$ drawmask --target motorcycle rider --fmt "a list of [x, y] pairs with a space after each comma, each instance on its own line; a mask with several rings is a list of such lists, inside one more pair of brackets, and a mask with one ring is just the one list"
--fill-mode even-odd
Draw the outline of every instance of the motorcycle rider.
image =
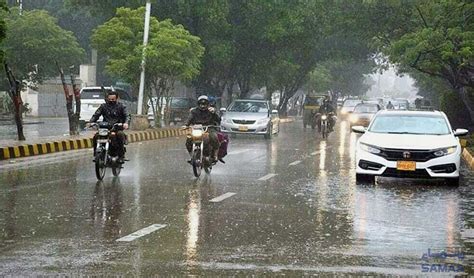
[[[122, 123], [124, 130], [128, 129], [128, 122], [130, 117], [125, 106], [117, 101], [119, 97], [117, 92], [113, 90], [107, 92], [106, 103], [100, 105], [100, 106], [91, 118], [87, 126], [90, 127], [91, 123], [97, 122], [101, 115], [103, 117], [103, 121], [109, 123], [110, 127], [117, 123]], [[126, 134], [121, 130], [116, 131], [116, 141], [118, 149], [119, 163], [123, 163], [124, 161], [126, 138]], [[96, 133], [93, 138], [94, 158], [96, 147], [98, 134]]]
[[[192, 109], [191, 109], [189, 117], [185, 123], [185, 126], [200, 124], [206, 126], [219, 126], [221, 121], [221, 117], [215, 112], [217, 112], [215, 108], [210, 106], [209, 99], [206, 95], [201, 95], [198, 99], [198, 106]], [[212, 154], [211, 158], [213, 162], [217, 162], [218, 158], [219, 147], [219, 143], [217, 135], [217, 130], [214, 128], [208, 128], [209, 136], [209, 143], [212, 149]], [[189, 154], [192, 158], [192, 147], [193, 149], [192, 138], [188, 137], [186, 141], [186, 147]]]
[[[326, 96], [324, 99], [322, 104], [319, 109], [318, 129], [321, 130], [321, 116], [323, 115], [327, 115], [328, 119], [329, 126], [329, 130], [332, 131], [335, 124], [335, 118], [336, 112], [329, 99], [329, 96]], [[333, 113], [333, 116], [328, 114]]]

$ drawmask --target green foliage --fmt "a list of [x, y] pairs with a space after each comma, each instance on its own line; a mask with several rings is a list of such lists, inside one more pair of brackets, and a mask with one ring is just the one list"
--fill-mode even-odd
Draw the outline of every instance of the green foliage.
[[18, 9], [11, 9], [10, 13], [3, 12], [1, 16], [5, 16], [7, 31], [2, 47], [5, 52], [6, 59], [16, 75], [18, 79], [23, 80], [28, 78], [28, 74], [34, 70], [37, 64], [38, 72], [31, 77], [35, 80], [40, 81], [46, 77], [56, 76], [58, 73], [55, 63], [56, 59], [60, 65], [68, 66], [71, 65], [78, 65], [82, 60], [84, 56], [84, 51], [78, 44], [76, 39], [72, 33], [63, 29], [57, 25], [57, 19], [51, 16], [46, 11], [40, 10], [24, 11], [20, 17]]
[[105, 68], [109, 73], [128, 82], [133, 85], [135, 89], [138, 88], [141, 63], [143, 52], [146, 60], [146, 88], [155, 90], [158, 96], [166, 95], [173, 87], [176, 80], [189, 81], [199, 73], [201, 59], [204, 49], [198, 37], [192, 35], [181, 25], [172, 24], [170, 20], [158, 21], [155, 17], [151, 17], [149, 39], [147, 48], [143, 51], [143, 27], [145, 9], [141, 8], [134, 10], [127, 8], [119, 8], [115, 17], [100, 26], [95, 30], [91, 39], [94, 47], [98, 49], [100, 53], [109, 57]]
[[454, 127], [462, 127], [464, 123], [469, 122], [469, 114], [464, 105], [461, 98], [457, 93], [450, 91], [446, 91], [441, 93], [439, 97], [439, 109], [444, 112], [445, 112], [449, 119], [451, 124]]
[[[0, 18], [0, 46], [2, 45], [2, 41], [5, 39], [6, 35], [6, 24], [3, 16], [1, 17]], [[2, 0], [0, 0], [0, 14], [2, 14], [2, 11], [6, 12], [7, 10], [6, 2]], [[3, 49], [0, 48], [0, 62], [4, 60], [3, 59], [4, 54]]]

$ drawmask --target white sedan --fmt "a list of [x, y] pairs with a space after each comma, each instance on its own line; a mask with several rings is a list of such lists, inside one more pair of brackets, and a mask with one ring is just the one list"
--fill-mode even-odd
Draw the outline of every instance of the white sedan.
[[459, 171], [461, 152], [461, 148], [458, 137], [469, 133], [466, 129], [452, 130], [449, 121], [443, 112], [435, 111], [382, 111], [377, 113], [367, 129], [361, 126], [352, 127], [353, 132], [364, 133], [357, 142], [356, 153], [356, 181], [374, 182], [376, 176], [419, 178], [445, 178], [449, 184], [455, 185], [459, 184]]

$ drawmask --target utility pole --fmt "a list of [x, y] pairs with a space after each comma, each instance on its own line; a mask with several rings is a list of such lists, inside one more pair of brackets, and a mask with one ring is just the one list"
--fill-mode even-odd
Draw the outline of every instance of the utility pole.
[[139, 92], [138, 101], [137, 114], [140, 115], [143, 113], [143, 100], [144, 96], [145, 76], [145, 49], [147, 45], [148, 41], [149, 31], [150, 18], [151, 8], [151, 4], [149, 0], [147, 0], [146, 7], [145, 19], [144, 28], [144, 35], [143, 44], [144, 48], [142, 56], [141, 69], [140, 81]]
[[23, 5], [23, 0], [17, 0], [17, 1], [19, 5], [19, 15], [22, 15]]

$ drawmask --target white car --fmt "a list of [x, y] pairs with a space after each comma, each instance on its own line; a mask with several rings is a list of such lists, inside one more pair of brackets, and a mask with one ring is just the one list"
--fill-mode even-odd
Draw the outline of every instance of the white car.
[[277, 110], [270, 110], [270, 102], [265, 100], [245, 99], [240, 99], [232, 102], [227, 109], [225, 108], [221, 108], [221, 112], [223, 115], [221, 121], [221, 131], [226, 133], [235, 134], [258, 134], [263, 135], [268, 139], [279, 132], [279, 118]]
[[443, 112], [435, 111], [395, 111], [381, 110], [376, 115], [367, 129], [361, 126], [352, 127], [353, 132], [364, 133], [357, 142], [356, 151], [356, 181], [374, 182], [376, 176], [419, 178], [445, 178], [449, 184], [455, 185], [459, 184], [459, 171], [461, 152], [461, 148], [458, 137], [469, 133], [466, 129], [452, 130], [449, 121]]

